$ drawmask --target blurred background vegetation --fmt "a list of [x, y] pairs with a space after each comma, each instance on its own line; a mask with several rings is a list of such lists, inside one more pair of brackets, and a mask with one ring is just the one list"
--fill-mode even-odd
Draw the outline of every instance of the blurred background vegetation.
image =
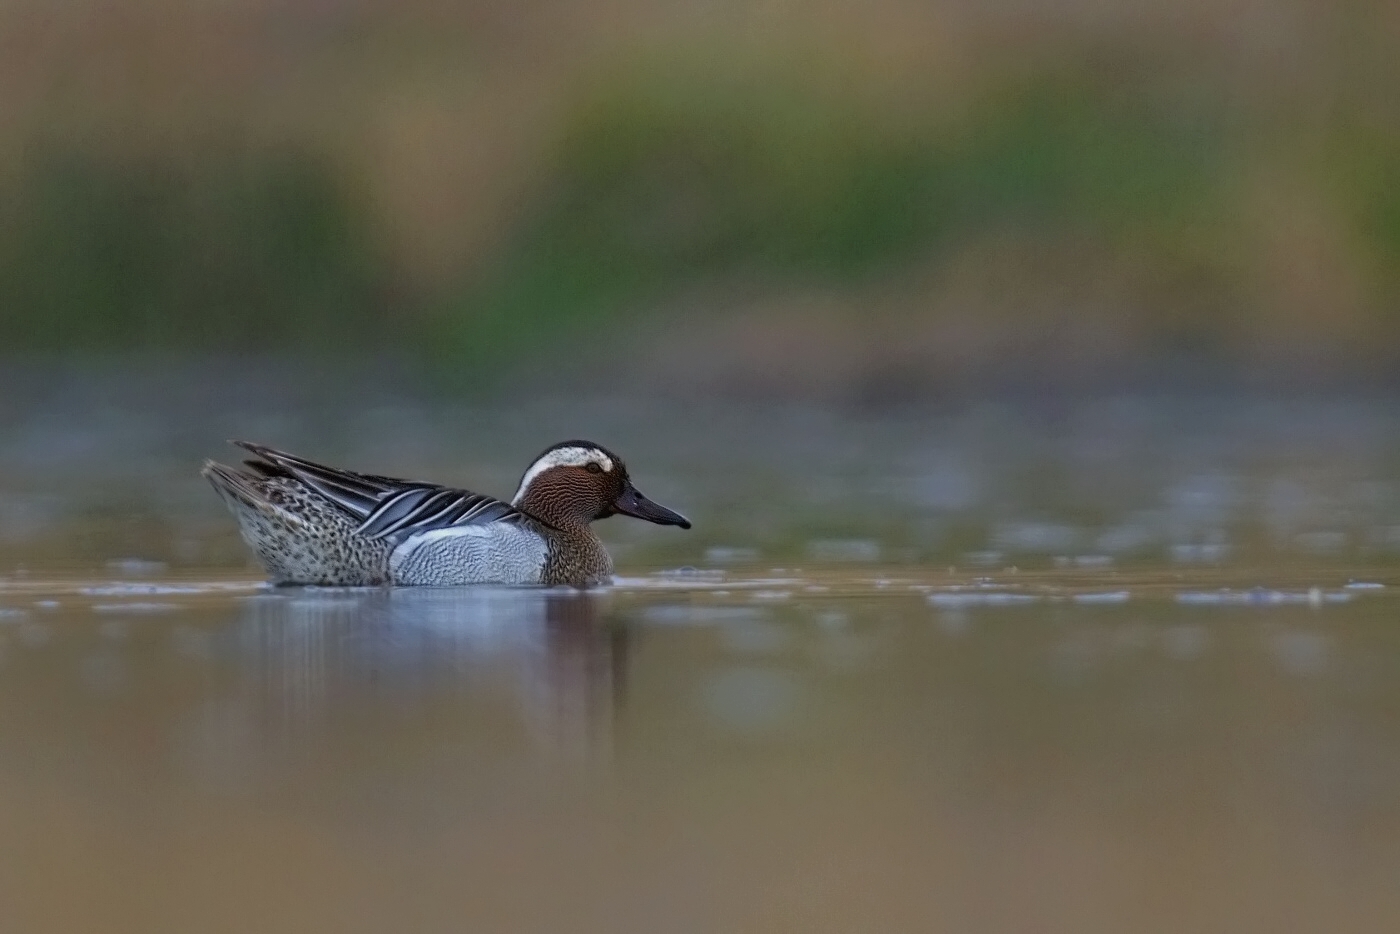
[[254, 0], [192, 4], [173, 0], [11, 0], [0, 6], [0, 333], [11, 359], [149, 353], [391, 357], [456, 388], [502, 387], [532, 376], [691, 391], [885, 399], [1004, 384], [1389, 384], [1400, 354], [1400, 6], [1380, 0], [1186, 0], [1180, 3], [1018, 0], [711, 3]]

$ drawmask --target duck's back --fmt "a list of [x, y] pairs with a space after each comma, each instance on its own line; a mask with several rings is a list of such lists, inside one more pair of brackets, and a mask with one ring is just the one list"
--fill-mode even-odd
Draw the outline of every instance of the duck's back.
[[204, 471], [239, 520], [242, 535], [276, 583], [336, 586], [502, 584], [541, 584], [550, 548], [543, 528], [525, 514], [494, 498], [443, 486], [351, 472], [319, 464], [260, 445], [236, 442], [260, 457], [245, 462], [246, 472], [208, 461]]

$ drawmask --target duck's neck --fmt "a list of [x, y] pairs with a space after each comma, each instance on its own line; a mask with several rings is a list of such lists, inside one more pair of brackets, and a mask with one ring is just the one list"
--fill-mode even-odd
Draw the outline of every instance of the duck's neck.
[[612, 577], [612, 563], [606, 549], [589, 522], [561, 508], [551, 508], [552, 500], [547, 497], [527, 497], [517, 504], [520, 509], [556, 531], [550, 537], [548, 556], [541, 580], [545, 584], [566, 584], [576, 586], [588, 586], [607, 582]]
[[592, 530], [588, 519], [582, 518], [575, 511], [571, 511], [559, 498], [528, 494], [517, 503], [517, 507], [531, 516], [554, 528], [571, 536], [579, 536], [596, 540], [596, 535]]

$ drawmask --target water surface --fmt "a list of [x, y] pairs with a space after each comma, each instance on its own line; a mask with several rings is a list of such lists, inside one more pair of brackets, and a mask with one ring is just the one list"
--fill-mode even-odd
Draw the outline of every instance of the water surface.
[[766, 567], [631, 576], [609, 591], [271, 589], [249, 578], [11, 578], [0, 584], [0, 921], [6, 931], [806, 931], [1377, 931], [1400, 917], [1400, 640], [1390, 582], [1301, 573], [1255, 589], [1216, 578], [1093, 570], [974, 577], [868, 565], [859, 572], [783, 574]]
[[[0, 396], [0, 932], [578, 932], [1196, 932], [1372, 932], [1396, 928], [1400, 911], [1400, 409], [1387, 400], [1296, 401], [1237, 398], [1041, 399], [873, 411], [784, 404], [558, 399], [465, 406], [405, 396], [382, 382], [296, 384], [209, 371], [43, 376]], [[604, 592], [269, 589], [258, 580], [232, 520], [196, 472], [203, 457], [237, 457], [224, 438], [256, 439], [354, 469], [447, 482], [508, 496], [528, 460], [548, 443], [582, 435], [623, 453], [641, 490], [696, 521], [692, 533], [615, 519], [599, 525], [623, 577]]]

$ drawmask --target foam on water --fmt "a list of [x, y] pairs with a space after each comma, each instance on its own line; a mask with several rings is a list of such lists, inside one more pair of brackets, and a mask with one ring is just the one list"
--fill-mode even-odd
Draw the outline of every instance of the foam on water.
[[[1380, 599], [1398, 591], [1379, 580], [1340, 580], [1271, 586], [1241, 582], [1230, 571], [1207, 569], [1185, 576], [1147, 572], [1136, 575], [1112, 568], [1074, 567], [1023, 573], [1013, 568], [1000, 575], [960, 576], [950, 568], [890, 567], [884, 576], [857, 575], [825, 568], [810, 572], [781, 569], [745, 574], [744, 569], [682, 568], [645, 575], [617, 577], [611, 586], [585, 591], [594, 598], [663, 592], [706, 594], [708, 599], [736, 604], [780, 604], [798, 599], [820, 599], [845, 595], [916, 596], [937, 608], [1028, 607], [1043, 604], [1108, 605], [1166, 600], [1183, 606], [1243, 606], [1300, 605], [1320, 607], [1361, 598]], [[0, 580], [0, 592], [25, 600], [26, 606], [0, 606], [0, 620], [22, 620], [37, 609], [49, 614], [63, 609], [65, 597], [99, 598], [85, 606], [98, 613], [163, 613], [179, 607], [181, 602], [228, 598], [247, 600], [293, 600], [309, 608], [353, 605], [369, 594], [386, 592], [379, 588], [274, 587], [257, 579], [52, 580]], [[517, 588], [523, 592], [574, 594], [570, 588], [539, 589]], [[669, 611], [653, 607], [658, 622]]]

